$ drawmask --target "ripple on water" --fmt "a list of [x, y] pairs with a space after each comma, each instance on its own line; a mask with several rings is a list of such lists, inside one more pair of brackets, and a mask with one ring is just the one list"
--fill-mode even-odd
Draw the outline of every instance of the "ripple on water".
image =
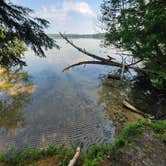
[[[112, 123], [104, 114], [99, 106], [93, 101], [87, 97], [84, 101], [85, 96], [81, 96], [79, 89], [79, 94], [68, 95], [66, 90], [66, 96], [62, 92], [58, 93], [58, 91], [52, 92], [43, 96], [35, 94], [33, 97], [32, 103], [24, 109], [24, 112], [28, 118], [25, 127], [18, 132], [13, 135], [9, 136], [1, 137], [1, 145], [3, 145], [2, 149], [7, 149], [12, 146], [20, 149], [28, 147], [46, 146], [50, 144], [55, 144], [59, 146], [61, 145], [65, 145], [70, 147], [74, 146], [78, 143], [82, 143], [84, 150], [91, 146], [95, 144], [99, 144], [106, 143], [111, 144], [113, 140], [114, 132], [114, 127]], [[35, 100], [37, 96], [38, 100]]]
[[[18, 125], [19, 121], [15, 125], [9, 135], [4, 133], [0, 135], [0, 148], [4, 150], [8, 149], [10, 147], [15, 147], [16, 149], [20, 149], [28, 147], [46, 146], [50, 144], [61, 145], [65, 145], [70, 147], [74, 146], [75, 147], [77, 143], [82, 143], [85, 150], [92, 145], [103, 143], [112, 143], [114, 135], [114, 127], [111, 121], [107, 118], [99, 105], [97, 100], [98, 96], [98, 82], [99, 84], [98, 76], [101, 72], [96, 68], [90, 68], [93, 70], [85, 70], [85, 69], [73, 71], [66, 73], [61, 72], [66, 65], [71, 63], [72, 58], [67, 60], [67, 64], [63, 65], [66, 59], [63, 57], [55, 56], [51, 56], [54, 52], [54, 50], [47, 53], [48, 55], [46, 59], [34, 59], [30, 57], [27, 61], [28, 65], [26, 69], [31, 74], [30, 81], [32, 81], [36, 88], [34, 93], [28, 97], [30, 101], [26, 104], [22, 103], [22, 107], [18, 107], [19, 102], [16, 102], [16, 106], [22, 113], [13, 115], [11, 112], [9, 116], [16, 116], [15, 120], [19, 120], [19, 116], [24, 116], [21, 120], [22, 125]], [[95, 50], [99, 43], [93, 44], [97, 41], [87, 41], [83, 43], [89, 43], [94, 50]], [[24, 96], [20, 96], [16, 101], [22, 100]], [[66, 53], [70, 54], [70, 49], [68, 48]], [[73, 49], [71, 52], [71, 57], [73, 54]], [[58, 58], [62, 60], [57, 62]], [[82, 55], [80, 55], [81, 61], [82, 59]], [[0, 127], [3, 128], [4, 124]], [[79, 55], [77, 55], [77, 56], [79, 60]], [[9, 121], [11, 119], [7, 117]]]

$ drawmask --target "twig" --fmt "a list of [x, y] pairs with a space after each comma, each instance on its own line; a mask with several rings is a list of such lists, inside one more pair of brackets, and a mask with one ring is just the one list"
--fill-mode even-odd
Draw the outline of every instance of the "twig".
[[144, 60], [139, 60], [137, 61], [132, 63], [128, 65], [128, 67], [131, 66], [135, 65], [140, 62]]

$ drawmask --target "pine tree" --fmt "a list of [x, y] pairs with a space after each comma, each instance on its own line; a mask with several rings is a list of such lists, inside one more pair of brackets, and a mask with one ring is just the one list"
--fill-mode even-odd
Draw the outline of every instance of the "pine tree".
[[13, 44], [14, 48], [17, 44], [18, 46], [18, 41], [20, 41], [31, 47], [34, 52], [39, 56], [45, 56], [44, 49], [50, 49], [54, 47], [58, 47], [53, 39], [48, 36], [44, 31], [45, 28], [48, 28], [49, 24], [47, 20], [35, 17], [32, 17], [32, 10], [28, 8], [20, 6], [15, 5], [6, 0], [0, 0], [0, 62], [6, 58], [8, 62], [12, 59], [15, 63], [16, 64], [23, 64], [18, 53], [18, 57], [16, 54], [10, 54], [10, 55], [3, 52], [4, 49], [8, 50], [9, 44], [11, 49]]

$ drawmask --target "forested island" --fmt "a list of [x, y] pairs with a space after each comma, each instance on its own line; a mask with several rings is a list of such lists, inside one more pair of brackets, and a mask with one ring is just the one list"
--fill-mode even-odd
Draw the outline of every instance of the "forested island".
[[[98, 33], [94, 34], [65, 34], [66, 37], [72, 39], [88, 38], [87, 39], [89, 38], [92, 39], [90, 38], [99, 39], [104, 39], [105, 34], [103, 33]], [[62, 38], [60, 34], [48, 34], [49, 36], [54, 38], [57, 39]]]

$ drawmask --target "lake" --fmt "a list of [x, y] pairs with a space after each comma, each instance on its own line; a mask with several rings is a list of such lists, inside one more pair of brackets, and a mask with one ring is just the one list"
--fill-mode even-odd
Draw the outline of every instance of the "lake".
[[[165, 118], [166, 100], [166, 92], [154, 88], [148, 80], [143, 76], [131, 70], [124, 75], [131, 81], [119, 82], [121, 81], [113, 80], [107, 78], [108, 73], [113, 73], [119, 70], [114, 67], [95, 65], [79, 66], [63, 73], [63, 69], [71, 64], [86, 60], [92, 59], [77, 51], [61, 39], [57, 39], [57, 43], [61, 46], [60, 50], [54, 49], [46, 51], [47, 56], [43, 58], [35, 56], [33, 52], [29, 49], [25, 55], [25, 59], [27, 66], [23, 68], [12, 68], [10, 69], [0, 68], [0, 149], [5, 151], [12, 148], [17, 149], [23, 149], [29, 147], [45, 147], [51, 144], [59, 146], [63, 145], [72, 148], [81, 143], [84, 150], [95, 144], [112, 144], [115, 134], [119, 133], [126, 123], [133, 122], [143, 117], [124, 108], [123, 103], [124, 99], [129, 101], [135, 106], [146, 113], [153, 115], [157, 119], [161, 119]], [[116, 50], [112, 48], [104, 48], [100, 47], [102, 41], [95, 39], [73, 39], [73, 42], [80, 47], [85, 48], [90, 52], [102, 56], [112, 55], [117, 59], [120, 58], [115, 54]]]
[[[57, 43], [61, 46], [61, 50], [54, 49], [46, 51], [47, 58], [41, 58], [34, 55], [30, 48], [26, 53], [25, 59], [28, 65], [22, 69], [24, 70], [9, 71], [1, 70], [1, 82], [4, 84], [1, 86], [0, 99], [0, 107], [1, 111], [0, 118], [0, 150], [7, 150], [11, 148], [22, 149], [29, 147], [44, 147], [50, 144], [54, 144], [58, 146], [63, 145], [70, 147], [75, 147], [78, 143], [83, 145], [83, 148], [86, 149], [94, 144], [100, 144], [105, 143], [112, 144], [114, 138], [115, 130], [114, 124], [108, 117], [100, 100], [102, 85], [100, 76], [109, 72], [111, 68], [97, 65], [81, 66], [65, 72], [62, 72], [64, 68], [71, 64], [81, 61], [90, 59], [85, 55], [81, 54], [65, 42], [64, 40], [58, 39]], [[74, 43], [91, 52], [101, 55], [107, 55], [108, 50], [107, 50], [98, 46], [101, 44], [100, 40], [92, 39], [73, 39]]]
[[[60, 50], [54, 49], [46, 51], [46, 57], [42, 58], [35, 56], [33, 52], [29, 49], [25, 55], [25, 59], [27, 66], [23, 68], [12, 68], [10, 69], [0, 68], [0, 150], [5, 151], [12, 149], [24, 149], [28, 147], [45, 147], [51, 144], [59, 146], [63, 145], [72, 148], [80, 144], [86, 149], [95, 144], [112, 144], [115, 134], [119, 133], [126, 123], [136, 121], [143, 117], [124, 108], [123, 103], [124, 99], [129, 101], [135, 106], [144, 112], [153, 115], [157, 119], [162, 119], [166, 117], [165, 111], [166, 109], [166, 91], [162, 91], [153, 87], [149, 80], [141, 74], [138, 74], [131, 70], [124, 75], [130, 80], [122, 82], [106, 78], [108, 73], [117, 72], [117, 68], [113, 67], [95, 65], [79, 66], [63, 73], [64, 68], [71, 64], [86, 60], [92, 59], [77, 51], [61, 39], [57, 39], [57, 43], [61, 46]], [[73, 39], [73, 42], [79, 46], [86, 49], [90, 52], [102, 56], [112, 55], [119, 60], [115, 49], [111, 48], [104, 48], [100, 47], [101, 41], [96, 39]]]

